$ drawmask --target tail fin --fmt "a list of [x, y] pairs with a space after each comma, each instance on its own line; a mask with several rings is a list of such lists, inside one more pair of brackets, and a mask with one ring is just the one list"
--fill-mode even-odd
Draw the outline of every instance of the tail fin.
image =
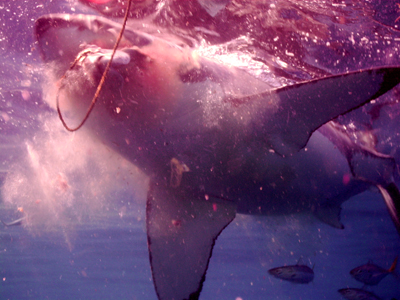
[[399, 234], [400, 234], [400, 193], [398, 188], [395, 183], [390, 183], [385, 187], [384, 187], [378, 184], [377, 186], [381, 194], [384, 199], [393, 222]]
[[393, 262], [391, 266], [388, 270], [388, 272], [392, 273], [393, 272], [395, 271], [397, 265], [398, 257], [397, 255]]

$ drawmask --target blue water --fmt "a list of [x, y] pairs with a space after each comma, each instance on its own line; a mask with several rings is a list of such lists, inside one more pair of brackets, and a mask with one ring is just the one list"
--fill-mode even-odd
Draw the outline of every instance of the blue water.
[[[96, 159], [96, 155], [104, 157], [105, 150], [88, 143], [76, 150], [81, 138], [78, 134], [72, 138], [63, 132], [54, 112], [43, 104], [41, 65], [32, 34], [33, 21], [40, 15], [51, 12], [89, 12], [86, 8], [75, 2], [53, 1], [44, 6], [41, 1], [16, 1], [0, 5], [0, 18], [5, 25], [0, 32], [0, 144], [0, 178], [3, 186], [0, 202], [0, 219], [8, 222], [23, 216], [22, 210], [31, 216], [30, 221], [20, 226], [0, 227], [0, 299], [156, 299], [149, 264], [145, 226], [145, 198], [146, 182], [137, 171], [130, 173], [132, 166], [115, 158], [118, 168]], [[234, 300], [273, 299], [341, 299], [338, 288], [363, 286], [349, 275], [350, 270], [371, 260], [377, 265], [388, 268], [400, 251], [400, 239], [393, 225], [381, 196], [373, 188], [342, 204], [342, 222], [345, 226], [344, 230], [333, 229], [309, 214], [263, 217], [240, 215], [223, 231], [216, 242], [200, 299], [230, 299]], [[373, 22], [367, 17], [368, 12], [358, 12], [358, 6], [350, 1], [336, 2], [335, 7], [347, 7], [354, 13], [345, 17], [359, 19], [361, 23], [343, 25], [343, 31], [334, 31], [335, 38], [343, 43], [331, 47], [306, 40], [308, 53], [301, 58], [306, 62], [328, 72], [343, 72], [350, 69], [400, 63], [398, 45], [400, 34], [382, 25], [377, 32], [370, 33], [368, 45], [361, 44], [366, 33], [377, 20], [385, 25], [393, 25], [397, 14], [395, 1], [374, 2]], [[314, 268], [315, 280], [308, 285], [297, 285], [271, 277], [267, 269], [284, 265], [294, 264], [301, 258], [304, 264]], [[400, 298], [400, 279], [389, 275], [378, 286], [368, 289], [384, 299]], [[316, 3], [303, 2], [311, 16], [331, 29], [333, 19], [320, 15], [322, 8]], [[287, 72], [296, 77], [301, 78], [312, 73], [299, 68]], [[398, 148], [398, 144], [390, 145], [386, 144], [381, 147], [388, 151]], [[351, 26], [355, 35], [347, 35]]]
[[[345, 287], [362, 287], [349, 274], [349, 270], [372, 259], [375, 264], [388, 268], [396, 255], [400, 252], [400, 242], [379, 195], [367, 192], [344, 204], [342, 220], [346, 227], [342, 232], [315, 221], [306, 223], [307, 216], [292, 216], [268, 218], [240, 216], [221, 234], [216, 243], [202, 294], [201, 299], [286, 299], [341, 299], [336, 290]], [[45, 230], [39, 235], [33, 235], [20, 227], [9, 227], [1, 231], [1, 299], [156, 299], [152, 283], [147, 248], [143, 215], [137, 212], [138, 207], [121, 219], [116, 211], [100, 215], [76, 225], [73, 231], [68, 233], [72, 249], [66, 242], [65, 233], [61, 230]], [[268, 276], [267, 269], [286, 264], [295, 264], [301, 256], [304, 263], [314, 267], [315, 279], [311, 284], [297, 285]], [[400, 294], [399, 280], [392, 276], [387, 276], [373, 291], [385, 300]], [[0, 217], [4, 219], [14, 212], [3, 208]]]

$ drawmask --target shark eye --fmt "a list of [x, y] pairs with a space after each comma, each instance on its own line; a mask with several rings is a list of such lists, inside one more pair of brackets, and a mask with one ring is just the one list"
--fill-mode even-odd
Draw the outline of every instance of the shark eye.
[[132, 62], [136, 64], [134, 65], [143, 65], [144, 62], [148, 57], [137, 49], [133, 48], [130, 48], [122, 50], [127, 53], [130, 57]]
[[77, 29], [79, 32], [83, 32], [83, 31], [87, 30], [87, 27], [86, 27], [82, 25], [80, 26], [78, 26]]

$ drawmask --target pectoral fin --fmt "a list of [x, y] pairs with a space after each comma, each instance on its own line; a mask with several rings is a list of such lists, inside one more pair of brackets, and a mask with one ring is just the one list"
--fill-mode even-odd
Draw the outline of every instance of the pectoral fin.
[[177, 300], [188, 299], [198, 299], [203, 283], [215, 241], [223, 229], [234, 219], [236, 211], [236, 205], [228, 201], [215, 199], [211, 197], [206, 200], [187, 195], [177, 188], [158, 186], [153, 183], [148, 194], [147, 207], [147, 229], [150, 260], [155, 288], [159, 299]]

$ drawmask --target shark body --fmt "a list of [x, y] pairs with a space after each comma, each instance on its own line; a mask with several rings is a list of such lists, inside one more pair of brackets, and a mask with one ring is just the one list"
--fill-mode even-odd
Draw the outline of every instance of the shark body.
[[[132, 25], [126, 29], [120, 48], [116, 53], [100, 97], [83, 128], [135, 164], [151, 179], [147, 198], [146, 219], [149, 252], [155, 288], [159, 299], [195, 299], [199, 297], [214, 243], [219, 234], [234, 218], [236, 213], [257, 214], [279, 214], [313, 210], [319, 218], [336, 227], [343, 227], [339, 220], [340, 204], [350, 197], [363, 191], [372, 185], [377, 185], [389, 207], [394, 224], [399, 228], [399, 192], [393, 181], [394, 162], [392, 158], [378, 153], [371, 147], [359, 145], [350, 139], [344, 130], [331, 120], [384, 94], [400, 81], [400, 67], [389, 67], [353, 72], [275, 89], [242, 70], [227, 66], [200, 55], [182, 39], [164, 39], [138, 30]], [[83, 119], [111, 53], [120, 25], [98, 16], [57, 14], [42, 17], [36, 21], [36, 36], [43, 59], [57, 81], [65, 74], [59, 89], [60, 109], [72, 127]], [[69, 69], [74, 60], [77, 65]]]

